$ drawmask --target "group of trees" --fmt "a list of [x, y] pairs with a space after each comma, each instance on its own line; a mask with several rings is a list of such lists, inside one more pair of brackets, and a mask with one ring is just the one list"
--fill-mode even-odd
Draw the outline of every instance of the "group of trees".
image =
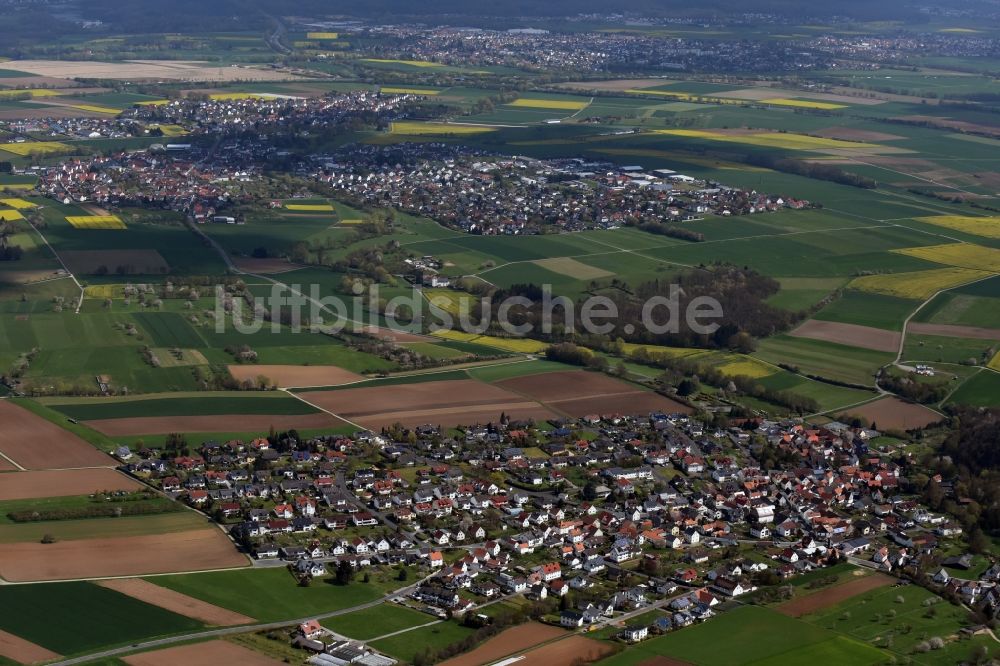
[[879, 386], [904, 398], [923, 404], [937, 404], [947, 396], [950, 390], [947, 381], [921, 381], [890, 372], [883, 372], [878, 378]]
[[982, 546], [982, 532], [995, 534], [1000, 533], [1000, 409], [961, 408], [953, 412], [950, 429], [937, 451], [938, 455], [927, 461], [930, 471], [940, 473], [945, 479], [954, 479], [953, 493], [947, 493], [935, 481], [924, 478], [914, 480], [915, 484], [924, 483], [922, 490], [925, 499], [933, 510], [943, 510], [955, 516], [969, 532], [970, 548], [974, 539]]

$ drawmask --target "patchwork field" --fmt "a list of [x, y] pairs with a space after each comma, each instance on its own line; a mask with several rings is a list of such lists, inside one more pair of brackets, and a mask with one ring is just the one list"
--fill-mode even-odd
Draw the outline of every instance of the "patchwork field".
[[589, 103], [585, 101], [581, 101], [554, 99], [550, 99], [528, 98], [522, 97], [508, 104], [508, 106], [514, 107], [577, 111], [585, 108]]
[[396, 134], [413, 136], [428, 135], [472, 135], [495, 131], [495, 127], [476, 125], [466, 125], [438, 122], [396, 121], [391, 124], [391, 134]]
[[158, 576], [149, 580], [159, 586], [163, 586], [222, 608], [267, 622], [318, 614], [351, 607], [376, 600], [383, 594], [377, 586], [357, 583], [345, 587], [323, 584], [301, 587], [284, 567], [278, 568], [256, 568], [182, 575]]
[[690, 413], [690, 408], [669, 398], [599, 373], [570, 371], [538, 374], [499, 381], [494, 384], [513, 393], [526, 396], [563, 413], [576, 417], [592, 414], [637, 414], [655, 411]]
[[937, 263], [991, 273], [1000, 273], [1000, 250], [968, 243], [952, 243], [939, 245], [890, 250], [893, 252]]
[[945, 337], [966, 338], [986, 340], [1000, 340], [1000, 329], [946, 324], [936, 324], [917, 322], [912, 322], [907, 327], [908, 333], [940, 336]]
[[593, 663], [614, 652], [615, 647], [606, 642], [592, 639], [579, 635], [574, 635], [522, 653], [516, 663], [520, 666], [575, 666], [581, 663]]
[[136, 249], [134, 250], [58, 250], [58, 253], [70, 271], [77, 274], [115, 273], [119, 267], [127, 267], [132, 274], [161, 275], [170, 272], [170, 266], [161, 254], [157, 250], [149, 249]]
[[[796, 618], [821, 611], [860, 594], [895, 583], [897, 579], [881, 574], [875, 573], [866, 575], [860, 575], [845, 582], [810, 593], [780, 604], [774, 608], [781, 613]], [[859, 570], [859, 574], [865, 573]]]
[[874, 374], [879, 368], [893, 360], [894, 354], [819, 340], [781, 335], [761, 341], [754, 355], [773, 364], [784, 364], [796, 367], [803, 374], [812, 375], [863, 386], [874, 385]]
[[504, 631], [469, 652], [442, 662], [441, 666], [480, 666], [498, 661], [505, 657], [525, 650], [539, 644], [565, 635], [564, 629], [534, 622], [530, 622]]
[[361, 375], [333, 366], [262, 365], [229, 365], [228, 369], [231, 375], [238, 380], [254, 380], [260, 376], [266, 377], [280, 387], [297, 387], [326, 386], [349, 383], [363, 379]]
[[340, 634], [358, 640], [368, 640], [391, 633], [434, 622], [436, 618], [430, 615], [391, 603], [387, 603], [377, 606], [323, 620], [322, 625]]
[[432, 381], [408, 384], [343, 389], [335, 391], [318, 391], [301, 393], [305, 400], [342, 417], [374, 429], [389, 426], [397, 422], [410, 426], [429, 424], [472, 424], [499, 420], [502, 412], [515, 419], [546, 420], [555, 416], [554, 412], [533, 401], [500, 388], [469, 379], [454, 381]]
[[812, 319], [805, 322], [787, 334], [790, 336], [830, 342], [883, 352], [897, 352], [902, 334], [881, 329], [857, 325]]
[[92, 468], [88, 469], [26, 471], [0, 475], [0, 500], [37, 499], [53, 497], [85, 495], [101, 491], [132, 491], [141, 489], [143, 485], [137, 481], [111, 468]]
[[123, 230], [127, 228], [120, 218], [116, 215], [91, 215], [89, 216], [67, 216], [66, 221], [70, 223], [74, 228], [81, 229], [108, 230]]
[[18, 60], [17, 70], [44, 77], [100, 79], [160, 80], [169, 79], [193, 82], [230, 81], [259, 81], [297, 79], [297, 77], [284, 72], [263, 67], [243, 66], [238, 67], [212, 66], [206, 62], [172, 60], [166, 61], [141, 60], [116, 62], [77, 61], [59, 60]]
[[[182, 571], [200, 571], [247, 566], [247, 560], [216, 527], [204, 526], [186, 531], [129, 536], [70, 539], [44, 544], [37, 539], [26, 542], [0, 543], [0, 578], [12, 582], [84, 579], [117, 576], [129, 576]], [[44, 532], [60, 535], [60, 525], [43, 525]], [[114, 522], [123, 519], [102, 519]], [[76, 523], [95, 521], [68, 521]], [[151, 517], [143, 517], [149, 523]]]
[[86, 421], [88, 426], [106, 435], [113, 437], [149, 435], [176, 432], [220, 433], [239, 432], [266, 432], [272, 427], [279, 430], [286, 430], [292, 428], [302, 429], [337, 428], [343, 426], [343, 422], [325, 413], [295, 415], [279, 414], [233, 414], [144, 417], [105, 419]]
[[222, 640], [210, 641], [146, 652], [123, 657], [122, 661], [131, 666], [174, 666], [179, 663], [188, 666], [215, 666], [219, 664], [239, 664], [243, 666], [278, 666], [282, 662], [250, 649]]
[[24, 469], [43, 469], [85, 467], [109, 467], [115, 464], [114, 460], [75, 435], [23, 408], [6, 400], [0, 402], [0, 423], [4, 424], [0, 431], [0, 454]]
[[886, 397], [858, 407], [851, 407], [846, 413], [852, 417], [863, 417], [877, 429], [890, 429], [905, 430], [924, 427], [932, 423], [942, 420], [943, 416], [927, 407], [913, 403], [909, 403], [894, 397]]
[[855, 278], [849, 283], [850, 287], [858, 290], [910, 299], [927, 299], [939, 291], [986, 278], [994, 273], [987, 271], [956, 267], [924, 271], [863, 276]]
[[921, 221], [950, 229], [988, 238], [1000, 238], [1000, 216], [979, 217], [952, 215], [938, 215], [918, 218]]
[[0, 630], [0, 658], [6, 658], [18, 663], [27, 664], [48, 661], [58, 658], [59, 654], [5, 631]]
[[99, 586], [110, 589], [125, 595], [212, 626], [231, 626], [252, 623], [255, 619], [157, 585], [140, 578], [118, 578], [96, 582]]
[[[128, 644], [153, 637], [200, 630], [203, 626], [195, 621], [86, 582], [71, 582], [40, 585], [0, 585], [0, 629], [20, 637], [55, 653], [66, 655], [85, 653], [107, 647]], [[64, 628], [57, 631], [53, 627]]]

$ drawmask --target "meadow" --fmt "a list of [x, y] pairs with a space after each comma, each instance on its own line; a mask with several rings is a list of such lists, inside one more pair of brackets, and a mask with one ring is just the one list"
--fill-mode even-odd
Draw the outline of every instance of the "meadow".
[[[899, 658], [911, 658], [914, 663], [932, 665], [958, 663], [969, 657], [978, 641], [954, 640], [958, 630], [969, 622], [969, 614], [961, 608], [948, 603], [931, 592], [914, 585], [901, 588], [883, 587], [854, 597], [813, 615], [806, 616], [801, 619], [810, 625], [849, 636], [854, 639], [893, 653]], [[917, 645], [933, 637], [947, 639], [946, 647], [924, 653], [916, 651]], [[996, 643], [989, 646], [995, 651]]]
[[840, 382], [864, 386], [874, 386], [874, 375], [878, 368], [893, 360], [891, 354], [863, 349], [823, 341], [779, 335], [760, 342], [758, 350], [754, 355], [773, 364], [785, 364], [797, 367], [802, 374], [813, 375]]
[[412, 662], [415, 656], [426, 648], [439, 649], [462, 640], [472, 633], [472, 629], [461, 625], [456, 621], [450, 620], [395, 636], [372, 642], [371, 647], [379, 651], [401, 660]]
[[963, 383], [950, 397], [947, 401], [959, 404], [978, 407], [993, 407], [1000, 403], [1000, 373], [990, 370], [982, 370]]
[[602, 666], [633, 666], [655, 662], [657, 657], [665, 657], [693, 664], [770, 664], [774, 666], [808, 663], [847, 663], [861, 665], [883, 663], [887, 657], [885, 653], [860, 641], [793, 619], [771, 610], [755, 606], [745, 606], [726, 612], [704, 623], [642, 642], [598, 663]]
[[842, 293], [841, 297], [834, 300], [814, 315], [815, 319], [853, 324], [896, 331], [901, 330], [903, 321], [919, 306], [919, 301], [902, 298], [892, 295], [885, 295], [849, 289]]
[[148, 579], [153, 583], [263, 621], [275, 621], [325, 613], [372, 601], [384, 593], [376, 585], [356, 582], [346, 586], [333, 585], [331, 579], [316, 580], [310, 587], [300, 587], [285, 567], [160, 576]]
[[396, 604], [386, 603], [381, 605], [328, 619], [321, 621], [324, 626], [344, 636], [363, 641], [387, 634], [434, 622], [437, 618]]

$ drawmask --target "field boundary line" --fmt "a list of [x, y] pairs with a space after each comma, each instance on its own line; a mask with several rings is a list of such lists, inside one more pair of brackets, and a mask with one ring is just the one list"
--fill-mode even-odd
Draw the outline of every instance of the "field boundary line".
[[317, 405], [286, 389], [278, 389], [292, 396], [296, 399], [321, 411], [335, 418], [355, 427], [363, 431], [371, 430], [364, 427], [359, 424], [354, 422], [331, 411]]
[[60, 264], [67, 275], [76, 285], [80, 290], [80, 294], [74, 314], [79, 314], [82, 308], [85, 294], [85, 290], [72, 271], [71, 272], [62, 258], [40, 230], [32, 224], [28, 225], [35, 231], [52, 254]]

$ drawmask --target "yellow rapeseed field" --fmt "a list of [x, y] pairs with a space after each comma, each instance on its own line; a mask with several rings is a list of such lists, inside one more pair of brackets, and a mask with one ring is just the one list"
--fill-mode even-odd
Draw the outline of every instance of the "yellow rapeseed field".
[[439, 63], [427, 61], [393, 59], [385, 59], [367, 58], [365, 59], [361, 59], [362, 62], [366, 62], [388, 64], [401, 64], [410, 66], [431, 68], [436, 67], [442, 67], [443, 65]]
[[589, 102], [570, 100], [535, 99], [527, 98], [520, 98], [508, 104], [508, 106], [544, 109], [565, 110], [579, 110], [587, 107]]
[[85, 104], [72, 104], [71, 107], [80, 110], [106, 114], [117, 115], [123, 111], [120, 109], [104, 106]]
[[295, 211], [324, 212], [330, 212], [334, 211], [334, 207], [330, 204], [293, 204], [287, 203], [283, 206], [288, 210]]
[[454, 330], [440, 330], [432, 332], [434, 336], [448, 340], [473, 343], [506, 351], [520, 353], [538, 353], [544, 351], [549, 345], [541, 341], [523, 338], [503, 338], [495, 336], [472, 334]]
[[[95, 285], [87, 286], [84, 290], [85, 297], [91, 299], [103, 299], [114, 298], [119, 295], [122, 295], [121, 288], [119, 285], [108, 285]], [[116, 289], [118, 290], [116, 294]]]
[[163, 136], [170, 137], [182, 136], [188, 134], [188, 130], [181, 126], [174, 124], [162, 124], [158, 125], [151, 125], [150, 128], [157, 128], [162, 131]]
[[707, 130], [666, 129], [662, 130], [653, 130], [654, 133], [724, 142], [792, 150], [862, 149], [871, 148], [872, 144], [850, 141], [843, 141], [821, 137], [817, 137], [791, 133], [771, 132], [761, 132], [750, 134], [729, 134]]
[[308, 32], [306, 35], [307, 39], [326, 40], [337, 40], [339, 37], [339, 33], [335, 32], [328, 32], [319, 31], [315, 32]]
[[973, 217], [973, 216], [940, 215], [916, 218], [920, 221], [975, 235], [991, 238], [1000, 238], [1000, 216]]
[[857, 277], [849, 283], [848, 287], [859, 290], [910, 299], [927, 299], [940, 290], [953, 287], [990, 276], [991, 272], [958, 267], [921, 271]]
[[438, 90], [425, 88], [393, 87], [383, 86], [379, 90], [385, 94], [410, 94], [430, 96], [438, 95], [441, 92]]
[[996, 371], [1000, 371], [1000, 352], [999, 352], [993, 356], [988, 363], [988, 367]]
[[0, 200], [0, 205], [20, 210], [29, 209], [37, 207], [37, 204], [31, 202], [20, 198], [5, 198]]
[[775, 374], [779, 369], [751, 357], [734, 355], [728, 356], [725, 362], [715, 366], [715, 368], [724, 374], [731, 377], [740, 376], [746, 376], [757, 379], [769, 376]]
[[45, 154], [56, 153], [70, 150], [70, 146], [63, 143], [51, 141], [37, 141], [33, 142], [11, 143], [0, 144], [0, 150], [22, 156], [34, 154]]
[[9, 209], [7, 210], [0, 210], [0, 221], [10, 222], [24, 219], [24, 215], [17, 210]]
[[708, 353], [706, 350], [691, 348], [673, 347], [658, 345], [650, 345], [635, 343], [623, 343], [622, 348], [624, 352], [627, 356], [635, 356], [638, 351], [642, 350], [651, 355], [662, 355], [671, 358], [687, 358], [704, 355]]
[[699, 98], [699, 96], [688, 93], [656, 90], [636, 89], [631, 89], [623, 91], [630, 94], [654, 95], [664, 97], [668, 97], [679, 100], [688, 101]]
[[61, 91], [46, 89], [11, 89], [7, 90], [0, 90], [0, 98], [9, 97], [18, 97], [26, 94], [32, 98], [49, 97], [64, 95], [65, 93]]
[[846, 105], [840, 104], [807, 100], [783, 98], [762, 99], [760, 103], [781, 106], [786, 106], [800, 108], [808, 108], [826, 110], [832, 110], [846, 108]]
[[463, 292], [447, 289], [435, 289], [425, 288], [423, 291], [424, 296], [437, 307], [446, 312], [454, 316], [458, 316], [461, 311], [470, 312], [475, 299], [469, 294]]
[[950, 243], [941, 245], [896, 249], [891, 251], [895, 253], [906, 255], [945, 265], [995, 273], [1000, 272], [1000, 250], [969, 243]]
[[431, 335], [447, 340], [465, 342], [470, 342], [481, 336], [475, 334], [467, 333], [455, 330], [441, 329], [442, 330], [433, 331]]
[[115, 215], [109, 215], [107, 216], [67, 216], [66, 219], [74, 228], [93, 230], [123, 230], [127, 228], [120, 218]]
[[453, 135], [474, 134], [497, 131], [494, 127], [471, 125], [459, 125], [447, 123], [433, 122], [400, 121], [391, 123], [391, 133], [407, 135]]

